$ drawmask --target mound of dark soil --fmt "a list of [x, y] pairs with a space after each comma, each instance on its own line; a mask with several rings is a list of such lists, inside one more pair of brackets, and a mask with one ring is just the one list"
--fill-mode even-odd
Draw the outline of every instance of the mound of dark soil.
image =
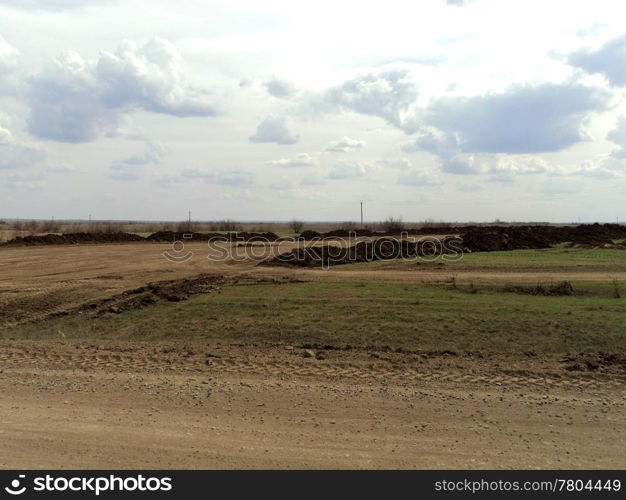
[[194, 295], [209, 292], [218, 288], [227, 281], [222, 275], [202, 274], [193, 278], [155, 282], [142, 287], [126, 291], [120, 294], [81, 306], [81, 310], [94, 310], [100, 313], [119, 313], [130, 310], [137, 309], [154, 304], [161, 300], [173, 302], [184, 301]]
[[539, 231], [536, 227], [524, 226], [513, 226], [506, 228], [502, 228], [495, 230], [491, 228], [477, 229], [471, 229], [465, 232], [462, 236], [464, 248], [472, 252], [497, 251], [505, 250], [547, 248], [551, 246], [554, 242], [544, 231]]
[[596, 224], [573, 226], [514, 226], [503, 227], [485, 226], [474, 226], [466, 229], [462, 234], [464, 247], [471, 251], [490, 251], [537, 248], [546, 248], [553, 245], [566, 242], [594, 247], [611, 247], [614, 239], [626, 238], [626, 226], [615, 224]]
[[87, 243], [108, 243], [129, 242], [144, 241], [145, 238], [135, 234], [119, 232], [111, 233], [88, 233], [83, 232], [79, 233], [52, 234], [20, 237], [7, 241], [4, 245], [11, 246], [25, 246], [48, 245], [76, 244]]
[[160, 242], [169, 242], [190, 240], [195, 241], [207, 241], [211, 240], [232, 241], [237, 241], [241, 242], [248, 241], [275, 241], [279, 239], [279, 236], [271, 232], [256, 233], [252, 232], [209, 233], [197, 233], [195, 232], [185, 233], [170, 231], [159, 231], [148, 236], [146, 240]]
[[417, 242], [387, 238], [383, 238], [373, 241], [360, 242], [350, 247], [341, 247], [332, 245], [310, 246], [300, 247], [264, 262], [265, 265], [282, 265], [304, 267], [328, 266], [382, 260], [417, 257], [434, 258], [445, 254], [462, 253], [461, 240], [457, 237], [448, 237], [440, 240], [436, 239], [427, 239]]
[[267, 241], [273, 242], [281, 239], [278, 235], [272, 232], [238, 232], [236, 233], [229, 233], [228, 237], [232, 241], [262, 241], [260, 242]]
[[322, 234], [316, 231], [310, 230], [306, 230], [299, 234], [299, 239], [304, 240], [310, 240], [317, 239], [322, 237]]
[[219, 233], [204, 233], [188, 232], [190, 233], [171, 231], [159, 231], [150, 235], [146, 238], [148, 241], [161, 242], [170, 242], [187, 240], [187, 239], [195, 241], [208, 241], [209, 239], [216, 238], [226, 239], [226, 235]]

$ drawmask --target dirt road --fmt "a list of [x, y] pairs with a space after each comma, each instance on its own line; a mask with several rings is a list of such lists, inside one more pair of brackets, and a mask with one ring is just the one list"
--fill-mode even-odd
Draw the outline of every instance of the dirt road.
[[60, 341], [6, 341], [0, 356], [0, 468], [622, 468], [626, 467], [626, 421], [625, 376], [601, 369], [593, 373], [565, 371], [557, 361], [530, 359], [472, 359], [441, 355], [428, 357], [394, 353], [321, 351], [308, 352], [289, 346], [182, 345], [134, 342], [89, 344]]

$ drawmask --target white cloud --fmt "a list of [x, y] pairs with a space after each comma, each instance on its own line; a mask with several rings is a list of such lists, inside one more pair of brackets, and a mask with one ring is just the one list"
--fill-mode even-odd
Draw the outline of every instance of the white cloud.
[[15, 69], [17, 62], [18, 51], [11, 45], [0, 35], [0, 79], [5, 74]]
[[317, 160], [307, 153], [301, 153], [292, 158], [282, 158], [278, 160], [274, 160], [265, 162], [265, 164], [270, 166], [289, 167], [305, 167], [314, 166], [318, 164]]
[[67, 52], [57, 58], [41, 73], [32, 79], [30, 91], [30, 116], [28, 122], [29, 131], [37, 137], [64, 142], [78, 143], [92, 141], [105, 134], [114, 132], [123, 115], [138, 109], [181, 117], [190, 116], [214, 116], [217, 110], [208, 102], [205, 94], [192, 89], [184, 81], [180, 55], [174, 45], [164, 39], [156, 38], [140, 47], [131, 42], [126, 42], [114, 53], [102, 52], [97, 62], [86, 61], [77, 52]]
[[[429, 107], [426, 120], [428, 124], [443, 132], [445, 140], [451, 143], [453, 137], [459, 151], [467, 153], [530, 153], [559, 151], [586, 139], [581, 130], [582, 122], [591, 112], [607, 110], [609, 96], [599, 89], [576, 84], [545, 84], [537, 86], [514, 87], [503, 93], [482, 95], [475, 97], [446, 97], [438, 99]], [[436, 149], [440, 144], [434, 143], [432, 148]]]
[[593, 113], [606, 111], [610, 95], [599, 89], [574, 83], [513, 87], [504, 92], [468, 97], [441, 97], [433, 101], [424, 112], [424, 123], [418, 136], [403, 148], [407, 152], [422, 151], [432, 153], [439, 158], [442, 172], [462, 175], [488, 173], [493, 181], [510, 182], [518, 175], [547, 172], [547, 165], [531, 153], [556, 152], [588, 139], [583, 130], [584, 123]]
[[275, 77], [271, 79], [264, 82], [263, 84], [269, 94], [275, 97], [279, 98], [283, 98], [291, 96], [295, 93], [295, 87], [289, 82], [279, 78]]
[[137, 107], [149, 111], [182, 117], [195, 116], [213, 116], [217, 114], [215, 107], [207, 101], [208, 93], [199, 91], [186, 83], [182, 66], [182, 56], [172, 43], [162, 38], [154, 38], [141, 47], [132, 42], [126, 42], [114, 53], [102, 52], [97, 65], [97, 76], [103, 92], [103, 100], [109, 108]]
[[327, 176], [328, 179], [335, 180], [343, 180], [364, 178], [378, 169], [377, 166], [370, 163], [362, 162], [352, 162], [338, 161], [331, 169]]
[[612, 85], [621, 86], [626, 85], [626, 35], [608, 41], [601, 47], [595, 51], [587, 50], [582, 50], [574, 53], [569, 56], [568, 61], [571, 65], [579, 67], [590, 73], [599, 73], [605, 75], [608, 80]]
[[296, 144], [299, 140], [299, 136], [292, 133], [289, 129], [285, 117], [281, 116], [267, 116], [257, 127], [256, 133], [249, 137], [250, 142], [267, 143], [275, 143], [283, 145]]
[[349, 137], [345, 136], [339, 140], [335, 141], [331, 141], [325, 151], [332, 152], [350, 152], [365, 147], [366, 143], [364, 140], [353, 139]]
[[133, 180], [138, 178], [142, 167], [150, 164], [155, 165], [161, 162], [167, 153], [167, 149], [159, 143], [149, 141], [146, 144], [145, 150], [138, 154], [132, 155], [121, 160], [115, 161], [111, 164], [112, 177], [119, 180]]
[[382, 118], [391, 124], [409, 133], [414, 132], [417, 126], [414, 111], [414, 106], [418, 96], [418, 88], [408, 68], [391, 66], [372, 73], [361, 75], [345, 82], [341, 85], [330, 89], [325, 93], [322, 106], [330, 110], [337, 108]]
[[0, 126], [0, 145], [7, 144], [13, 141], [13, 136], [9, 129], [3, 128], [1, 124]]
[[626, 164], [622, 162], [614, 162], [610, 160], [606, 161], [595, 162], [589, 161], [583, 162], [579, 168], [573, 171], [562, 174], [559, 175], [563, 176], [576, 176], [599, 180], [605, 180], [618, 179], [626, 177]]
[[626, 159], [626, 116], [622, 116], [618, 121], [615, 128], [607, 134], [607, 139], [619, 146], [619, 149], [612, 152], [612, 157]]

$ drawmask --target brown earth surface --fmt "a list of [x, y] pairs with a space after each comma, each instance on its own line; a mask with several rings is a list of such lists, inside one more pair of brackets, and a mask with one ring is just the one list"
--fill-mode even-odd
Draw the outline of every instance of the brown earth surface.
[[623, 444], [626, 433], [626, 378], [622, 372], [565, 372], [558, 361], [501, 358], [477, 359], [440, 355], [425, 356], [365, 351], [305, 350], [292, 346], [276, 345], [256, 346], [125, 342], [105, 343], [8, 341], [0, 354], [0, 438], [3, 450], [0, 467], [9, 468], [625, 468]]

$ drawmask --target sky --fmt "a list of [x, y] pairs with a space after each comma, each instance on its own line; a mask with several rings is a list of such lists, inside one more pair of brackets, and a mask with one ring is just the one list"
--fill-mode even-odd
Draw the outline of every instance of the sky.
[[392, 216], [407, 221], [626, 221], [626, 33], [620, 1], [534, 0], [317, 1], [95, 0], [0, 0], [0, 218], [159, 220], [183, 220], [191, 209], [193, 219], [356, 221], [363, 201], [366, 221], [380, 221]]

